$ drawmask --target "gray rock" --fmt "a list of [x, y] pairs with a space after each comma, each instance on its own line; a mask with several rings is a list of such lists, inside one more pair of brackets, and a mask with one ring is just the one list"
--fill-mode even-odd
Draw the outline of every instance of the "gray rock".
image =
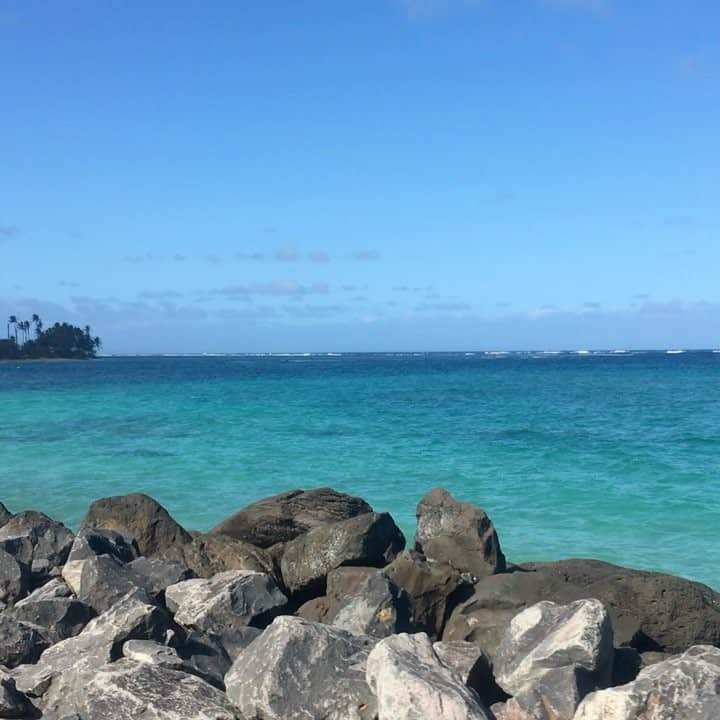
[[434, 651], [428, 636], [424, 632], [415, 635], [401, 634], [392, 636], [380, 641], [370, 653], [367, 663], [367, 681], [377, 698], [379, 720], [424, 720], [431, 718], [438, 720], [490, 720], [490, 715], [474, 692], [465, 685], [461, 677], [442, 663]]
[[238, 720], [234, 709], [222, 692], [197, 677], [156, 665], [123, 659], [115, 663], [99, 668], [86, 685], [76, 693], [75, 704], [82, 720], [106, 720], [110, 718], [168, 720]]
[[415, 541], [416, 549], [422, 552], [427, 558], [447, 563], [460, 572], [468, 572], [477, 578], [504, 571], [506, 564], [493, 523], [482, 509], [467, 503], [456, 501], [445, 489], [437, 488], [432, 490], [422, 498], [417, 507], [417, 519], [418, 523]]
[[220, 533], [246, 542], [261, 548], [268, 548], [273, 545], [290, 541], [316, 527], [326, 524], [348, 519], [364, 513], [372, 512], [372, 508], [363, 499], [337, 492], [329, 487], [311, 490], [294, 490], [261, 500], [246, 507], [220, 523], [212, 529], [210, 533]]
[[441, 638], [448, 617], [456, 605], [471, 595], [473, 586], [466, 576], [446, 563], [431, 561], [416, 551], [404, 551], [384, 569], [385, 574], [412, 598], [415, 624], [418, 630], [425, 632], [432, 638]]
[[178, 655], [177, 651], [173, 648], [155, 641], [145, 640], [128, 640], [123, 644], [122, 651], [123, 657], [136, 662], [160, 666], [165, 668], [178, 670], [183, 668], [183, 661]]
[[71, 596], [70, 589], [61, 579], [54, 579], [17, 603], [10, 612], [13, 617], [20, 621], [43, 627], [45, 634], [52, 644], [79, 634], [86, 625], [96, 614], [90, 606]]
[[151, 603], [144, 592], [134, 591], [122, 598], [107, 611], [90, 621], [79, 635], [59, 642], [46, 650], [35, 665], [24, 665], [14, 672], [18, 688], [23, 692], [33, 697], [45, 696], [51, 690], [51, 703], [61, 702], [63, 693], [73, 687], [80, 687], [86, 677], [98, 667], [121, 657], [123, 643], [131, 639], [163, 640], [168, 626], [168, 616], [162, 609]]
[[63, 578], [79, 599], [90, 607], [97, 613], [105, 612], [122, 597], [134, 590], [140, 589], [138, 582], [130, 573], [128, 566], [109, 555], [92, 556], [88, 558], [67, 563], [63, 568], [62, 573]]
[[[379, 570], [375, 570], [365, 578], [355, 592], [344, 596], [339, 604], [335, 606], [331, 625], [358, 635], [367, 635], [380, 638], [400, 632], [406, 632], [412, 629], [412, 612], [410, 600], [406, 593], [398, 588], [392, 581]], [[352, 570], [352, 568], [340, 568], [333, 573], [345, 570]], [[327, 582], [330, 584], [330, 575]]]
[[7, 603], [12, 603], [25, 596], [30, 585], [30, 574], [28, 566], [24, 563], [19, 561], [12, 555], [0, 548], [0, 602]]
[[443, 664], [461, 677], [465, 684], [476, 692], [486, 707], [504, 700], [508, 697], [497, 685], [494, 679], [491, 663], [480, 647], [473, 643], [458, 641], [453, 642], [442, 641], [433, 643], [433, 650]]
[[8, 522], [12, 518], [12, 514], [1, 501], [0, 504], [0, 528]]
[[128, 563], [139, 557], [140, 553], [136, 541], [131, 536], [113, 530], [89, 528], [80, 528], [75, 538], [66, 562], [78, 561], [102, 555], [109, 555], [121, 562]]
[[317, 717], [326, 720], [373, 720], [376, 716], [376, 701], [365, 679], [365, 667], [369, 651], [375, 641], [354, 635], [332, 627], [289, 616], [281, 616], [238, 656], [225, 679], [228, 697], [245, 717], [267, 720], [312, 720]]
[[520, 715], [522, 710], [530, 719], [535, 716], [543, 718], [538, 709], [545, 708], [549, 720], [571, 720], [580, 701], [589, 692], [597, 688], [607, 687], [611, 680], [614, 654], [612, 628], [609, 616], [603, 605], [598, 600], [580, 600], [565, 606], [543, 601], [521, 612], [513, 618], [495, 656], [494, 673], [498, 685], [513, 697], [505, 711]]
[[40, 716], [26, 696], [19, 692], [16, 688], [15, 680], [9, 675], [0, 669], [0, 718], [9, 719], [22, 719], [26, 720]]
[[[187, 672], [194, 674], [220, 689], [225, 690], [224, 678], [232, 665], [232, 660], [223, 646], [217, 639], [201, 633], [191, 632], [185, 634], [182, 644], [178, 648], [178, 654], [183, 662], [183, 669]], [[253, 628], [246, 628], [247, 639], [251, 641], [263, 631]], [[257, 633], [251, 638], [250, 633]]]
[[49, 646], [49, 642], [42, 632], [42, 628], [24, 623], [3, 613], [0, 617], [0, 665], [11, 669], [23, 664], [36, 662], [44, 650]]
[[43, 600], [48, 600], [62, 598], [69, 598], [73, 596], [72, 590], [70, 588], [61, 577], [56, 577], [36, 589], [29, 595], [16, 603], [16, 606], [21, 606], [30, 603], [37, 602]]
[[209, 635], [219, 640], [232, 659], [254, 638], [256, 633], [247, 631], [248, 627], [265, 628], [286, 605], [287, 599], [271, 576], [265, 574], [245, 571], [232, 571], [219, 574], [210, 579], [192, 579], [169, 587], [166, 591], [166, 604], [174, 615], [174, 621], [184, 628]]
[[169, 586], [194, 578], [196, 574], [183, 563], [169, 560], [158, 557], [149, 558], [141, 557], [127, 564], [130, 577], [135, 584], [143, 588], [152, 598], [161, 599]]
[[53, 520], [42, 513], [31, 511], [25, 511], [15, 515], [0, 528], [0, 542], [24, 537], [32, 545], [32, 558], [30, 564], [31, 573], [36, 582], [42, 582], [53, 574], [66, 560], [73, 542], [73, 533], [62, 524]]
[[135, 538], [141, 554], [150, 555], [160, 553], [173, 545], [189, 542], [193, 539], [190, 534], [182, 528], [158, 502], [145, 494], [135, 493], [122, 496], [116, 496], [100, 499], [92, 503], [80, 527], [109, 529], [128, 534]]
[[642, 670], [636, 680], [623, 686], [602, 690], [589, 694], [582, 702], [575, 715], [574, 720], [708, 720], [720, 717], [720, 649], [709, 646], [694, 646], [679, 657], [661, 662]]
[[388, 513], [366, 513], [350, 519], [314, 528], [286, 545], [281, 563], [282, 577], [286, 588], [292, 593], [322, 595], [324, 590], [326, 577], [331, 570], [344, 565], [357, 565], [381, 567], [392, 561], [404, 547], [404, 537]]
[[275, 564], [271, 556], [265, 551], [246, 542], [221, 534], [207, 534], [194, 537], [191, 543], [173, 546], [163, 553], [164, 558], [184, 564], [194, 572], [197, 577], [208, 578], [221, 572], [236, 570], [245, 570], [275, 574]]

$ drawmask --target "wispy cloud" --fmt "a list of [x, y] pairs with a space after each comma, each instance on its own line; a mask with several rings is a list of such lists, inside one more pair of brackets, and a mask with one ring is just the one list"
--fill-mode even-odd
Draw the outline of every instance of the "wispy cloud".
[[216, 254], [212, 253], [211, 253], [206, 256], [206, 260], [210, 263], [216, 265], [222, 264], [222, 257]]
[[200, 296], [222, 298], [230, 300], [243, 300], [258, 296], [281, 297], [301, 297], [318, 294], [328, 294], [329, 286], [324, 283], [318, 283], [307, 285], [293, 281], [274, 281], [245, 285], [241, 284], [222, 287], [199, 292]]
[[59, 283], [58, 283], [60, 287], [69, 288], [76, 288], [80, 287], [80, 283], [74, 281], [64, 280], [60, 280]]
[[150, 290], [139, 292], [138, 297], [142, 299], [155, 300], [159, 300], [178, 299], [184, 297], [184, 293], [173, 290], [158, 291]]
[[311, 262], [320, 263], [327, 263], [330, 261], [330, 257], [328, 253], [320, 250], [308, 252], [308, 258]]
[[445, 313], [468, 312], [472, 309], [470, 305], [466, 303], [452, 302], [440, 302], [438, 303], [423, 303], [415, 307], [416, 312], [438, 312]]
[[257, 251], [240, 251], [235, 253], [235, 259], [242, 261], [261, 261], [265, 259], [265, 254], [261, 252]]
[[358, 261], [375, 261], [380, 259], [381, 255], [378, 250], [370, 249], [360, 249], [362, 250], [357, 250], [352, 253], [352, 258]]
[[17, 226], [8, 224], [0, 224], [0, 241], [11, 238], [19, 234], [19, 229]]
[[282, 262], [294, 262], [300, 259], [301, 254], [297, 247], [293, 244], [289, 243], [277, 248], [274, 252], [275, 259]]
[[124, 262], [132, 264], [140, 264], [153, 261], [157, 259], [152, 253], [148, 252], [140, 255], [132, 255], [124, 256], [123, 259]]

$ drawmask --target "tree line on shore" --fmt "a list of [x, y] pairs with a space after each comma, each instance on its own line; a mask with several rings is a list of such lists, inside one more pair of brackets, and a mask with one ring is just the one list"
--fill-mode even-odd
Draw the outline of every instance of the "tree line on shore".
[[39, 315], [33, 314], [30, 320], [21, 320], [15, 315], [10, 315], [7, 321], [7, 339], [0, 339], [0, 359], [85, 359], [95, 357], [102, 344], [100, 338], [93, 335], [89, 324], [83, 328], [64, 322], [45, 328]]

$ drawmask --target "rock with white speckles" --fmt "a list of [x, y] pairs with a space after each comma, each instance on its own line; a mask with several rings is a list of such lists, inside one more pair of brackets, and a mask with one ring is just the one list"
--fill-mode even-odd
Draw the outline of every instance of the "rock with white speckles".
[[101, 667], [77, 694], [76, 704], [78, 715], [84, 720], [107, 720], [111, 718], [130, 720], [238, 720], [238, 714], [223, 693], [198, 677], [156, 665], [124, 659], [112, 664]]
[[367, 666], [367, 681], [377, 697], [379, 720], [488, 720], [492, 717], [476, 694], [465, 685], [461, 676], [454, 672], [440, 661], [426, 633], [419, 633], [414, 635], [402, 634], [392, 636], [380, 641], [369, 655]]
[[290, 616], [281, 616], [256, 640], [237, 657], [225, 679], [228, 697], [245, 717], [267, 720], [373, 720], [376, 716], [376, 700], [365, 679], [366, 661], [375, 641], [367, 637], [356, 636], [336, 628]]
[[642, 670], [636, 680], [625, 685], [591, 693], [583, 701], [574, 716], [574, 720], [713, 720], [720, 717], [720, 649], [710, 646], [694, 646], [680, 656], [650, 666]]
[[393, 560], [405, 545], [405, 538], [388, 513], [365, 513], [353, 518], [314, 528], [305, 534], [288, 543], [285, 547], [281, 562], [281, 567], [283, 582], [290, 593], [310, 596], [323, 594], [327, 575], [331, 570], [346, 565], [358, 565], [376, 567], [383, 567]]
[[211, 579], [192, 579], [170, 586], [166, 591], [166, 602], [177, 623], [188, 630], [205, 633], [218, 639], [232, 658], [254, 638], [254, 633], [248, 634], [248, 628], [263, 629], [286, 607], [287, 599], [272, 576], [262, 573], [240, 570], [217, 574]]

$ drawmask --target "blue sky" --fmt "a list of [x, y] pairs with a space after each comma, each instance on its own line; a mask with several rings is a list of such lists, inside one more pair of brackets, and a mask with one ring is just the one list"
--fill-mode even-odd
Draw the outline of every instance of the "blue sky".
[[0, 312], [91, 323], [109, 352], [294, 351], [664, 347], [714, 347], [720, 344], [720, 4], [710, 0], [364, 0], [360, 2], [127, 2], [0, 0]]

